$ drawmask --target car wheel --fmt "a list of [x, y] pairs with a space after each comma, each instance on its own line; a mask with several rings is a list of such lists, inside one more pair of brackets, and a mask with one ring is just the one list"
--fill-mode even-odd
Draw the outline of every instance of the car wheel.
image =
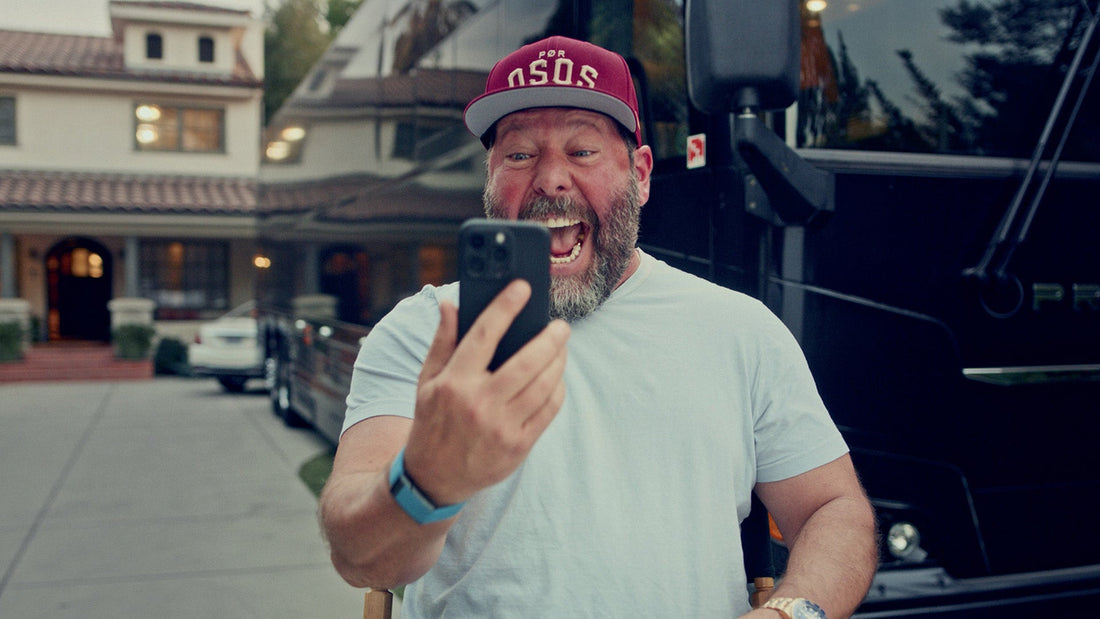
[[222, 376], [217, 378], [224, 390], [231, 393], [239, 393], [243, 392], [245, 385], [247, 381], [247, 377], [237, 376]]

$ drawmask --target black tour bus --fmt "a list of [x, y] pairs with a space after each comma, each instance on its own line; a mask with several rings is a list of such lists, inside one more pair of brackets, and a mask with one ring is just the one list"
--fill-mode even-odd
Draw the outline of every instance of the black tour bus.
[[[624, 54], [636, 74], [646, 140], [656, 153], [652, 198], [643, 210], [640, 246], [665, 262], [762, 299], [781, 317], [802, 344], [825, 402], [844, 433], [881, 523], [881, 568], [858, 617], [1094, 617], [1100, 598], [1100, 535], [1095, 534], [1100, 426], [1100, 113], [1095, 73], [1100, 43], [1097, 0], [842, 0], [786, 2], [674, 0], [367, 0], [267, 128], [259, 210], [258, 298], [273, 409], [289, 422], [307, 424], [335, 442], [359, 340], [394, 303], [423, 285], [454, 279], [457, 226], [481, 213], [484, 148], [462, 125], [462, 109], [481, 90], [492, 62], [525, 43], [554, 33], [589, 40]], [[749, 562], [765, 572], [783, 561], [780, 543], [761, 543]]]

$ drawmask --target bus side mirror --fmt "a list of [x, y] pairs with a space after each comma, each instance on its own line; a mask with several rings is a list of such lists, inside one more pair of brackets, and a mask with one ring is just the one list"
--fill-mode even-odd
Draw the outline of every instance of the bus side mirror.
[[762, 110], [784, 109], [797, 99], [799, 84], [801, 24], [798, 0], [688, 0], [685, 8], [686, 38], [689, 95], [697, 108], [711, 114], [722, 114], [745, 109]]

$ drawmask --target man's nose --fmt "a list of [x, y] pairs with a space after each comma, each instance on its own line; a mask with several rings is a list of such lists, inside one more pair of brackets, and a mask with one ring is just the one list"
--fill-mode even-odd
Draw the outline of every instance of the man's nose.
[[534, 188], [540, 195], [555, 196], [568, 192], [573, 184], [567, 156], [562, 155], [541, 155], [537, 163]]

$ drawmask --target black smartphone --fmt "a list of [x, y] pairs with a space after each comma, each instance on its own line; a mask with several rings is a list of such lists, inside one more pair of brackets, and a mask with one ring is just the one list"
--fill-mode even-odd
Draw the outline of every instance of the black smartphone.
[[549, 318], [549, 291], [550, 235], [545, 226], [531, 222], [485, 219], [470, 219], [460, 227], [458, 244], [459, 270], [459, 315], [458, 334], [460, 341], [476, 318], [507, 284], [517, 279], [524, 279], [530, 284], [532, 291], [531, 297], [501, 340], [488, 369], [495, 370], [547, 325]]

